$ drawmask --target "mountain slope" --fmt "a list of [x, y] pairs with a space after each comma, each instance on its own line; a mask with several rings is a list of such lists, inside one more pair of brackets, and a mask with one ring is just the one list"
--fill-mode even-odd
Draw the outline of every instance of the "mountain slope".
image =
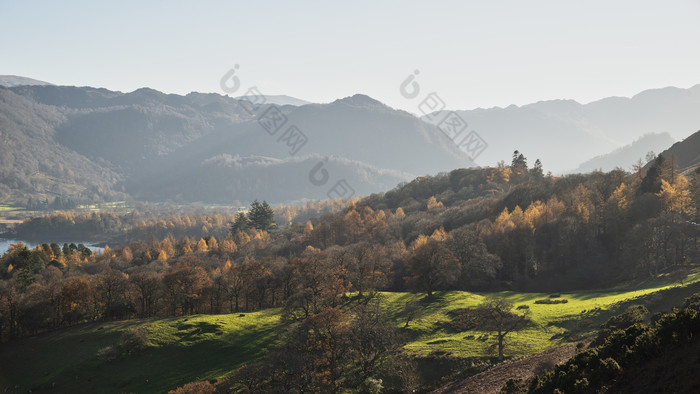
[[[683, 139], [700, 126], [700, 84], [687, 89], [671, 87], [644, 91], [630, 98], [612, 97], [585, 104], [570, 100], [560, 100], [544, 101], [519, 107], [514, 105], [504, 108], [479, 109], [456, 112], [469, 124], [470, 128], [480, 134], [490, 146], [479, 158], [478, 162], [483, 165], [494, 165], [497, 161], [510, 156], [516, 148], [532, 158], [539, 157], [546, 167], [557, 173], [566, 171], [594, 156], [607, 153], [645, 134], [667, 132], [676, 140]], [[433, 118], [441, 119], [444, 114], [434, 114]]]
[[[94, 167], [97, 173], [110, 172], [98, 189], [127, 191], [136, 197], [162, 201], [170, 200], [226, 203], [257, 198], [275, 202], [287, 202], [300, 199], [327, 198], [330, 187], [344, 179], [358, 195], [387, 190], [416, 175], [429, 174], [472, 165], [468, 158], [436, 128], [402, 111], [394, 110], [366, 96], [358, 95], [326, 104], [305, 105], [300, 107], [265, 105], [253, 112], [246, 108], [246, 102], [215, 94], [192, 93], [185, 96], [166, 94], [146, 88], [127, 93], [87, 87], [45, 86], [22, 86], [3, 89], [5, 99], [2, 110], [10, 116], [21, 112], [14, 108], [37, 108], [55, 115], [56, 119], [47, 125], [30, 117], [22, 132], [29, 134], [42, 130], [43, 145], [38, 145], [41, 154], [52, 149], [68, 150], [61, 157], [80, 156], [80, 160], [67, 160], [64, 166], [75, 174], [72, 164]], [[287, 119], [283, 129], [274, 135], [263, 128], [267, 111], [276, 111]], [[281, 138], [291, 125], [308, 139], [301, 149], [290, 150], [290, 142]], [[332, 157], [320, 173], [328, 171], [328, 180], [309, 182], [309, 173], [321, 157]], [[5, 189], [18, 189], [13, 195], [27, 196], [44, 192], [30, 185], [4, 182]], [[77, 198], [86, 198], [73, 188], [65, 188], [56, 194]], [[27, 166], [5, 157], [7, 172], [20, 173], [14, 166]], [[21, 157], [31, 157], [31, 147], [28, 143], [13, 153]], [[45, 176], [47, 172], [39, 168], [39, 173]], [[28, 178], [23, 173], [15, 179]]]
[[69, 195], [78, 198], [95, 199], [108, 197], [115, 194], [108, 191], [121, 178], [117, 173], [92, 161], [68, 147], [55, 143], [55, 128], [65, 121], [65, 115], [56, 108], [33, 102], [15, 94], [10, 90], [0, 87], [0, 197], [15, 201], [23, 198], [28, 191], [48, 197], [63, 196]]
[[[285, 95], [265, 95], [265, 104], [273, 104], [282, 106], [285, 105], [300, 106], [304, 105], [311, 104], [311, 102], [293, 97]], [[240, 96], [235, 98], [238, 100], [254, 100], [249, 96]]]
[[0, 75], [0, 86], [10, 87], [22, 85], [51, 85], [50, 83], [30, 78], [20, 76], [10, 75]]
[[683, 171], [687, 171], [696, 168], [700, 165], [700, 131], [698, 131], [681, 141], [674, 144], [659, 155], [663, 155], [667, 160], [674, 156], [677, 160], [677, 166]]
[[676, 141], [667, 133], [660, 133], [658, 134], [648, 134], [643, 136], [631, 144], [624, 146], [604, 155], [597, 156], [583, 163], [571, 172], [576, 173], [585, 173], [597, 170], [601, 170], [606, 172], [618, 167], [628, 170], [640, 159], [644, 161], [648, 152], [658, 152], [673, 144]]

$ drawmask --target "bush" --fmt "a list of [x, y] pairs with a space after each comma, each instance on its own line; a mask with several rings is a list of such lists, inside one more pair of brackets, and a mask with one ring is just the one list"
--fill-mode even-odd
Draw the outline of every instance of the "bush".
[[538, 304], [563, 304], [568, 303], [568, 300], [566, 299], [539, 299], [541, 300], [537, 300], [533, 303]]
[[131, 328], [125, 331], [121, 336], [120, 341], [120, 347], [125, 353], [129, 354], [138, 352], [146, 348], [148, 344], [148, 331], [142, 328], [137, 329]]
[[700, 293], [695, 293], [690, 297], [686, 298], [683, 307], [683, 309], [690, 309], [698, 311], [700, 311]]
[[376, 379], [369, 376], [363, 383], [361, 388], [363, 392], [374, 394], [380, 394], [383, 389], [383, 379]]
[[117, 348], [113, 346], [107, 346], [102, 348], [97, 351], [97, 358], [102, 361], [107, 362], [112, 362], [119, 358], [119, 352]]
[[478, 324], [478, 315], [475, 309], [471, 308], [463, 308], [465, 309], [460, 309], [449, 312], [449, 313], [453, 318], [453, 320], [447, 324], [455, 331], [466, 331], [471, 330], [476, 328]]
[[593, 346], [597, 346], [602, 345], [609, 336], [616, 330], [624, 330], [633, 325], [643, 323], [645, 316], [649, 314], [647, 308], [641, 305], [633, 305], [628, 307], [624, 313], [611, 317], [607, 322], [602, 325], [597, 337], [593, 342]]
[[200, 382], [192, 382], [174, 390], [169, 391], [168, 394], [206, 394], [213, 393], [217, 390], [210, 382], [206, 381]]

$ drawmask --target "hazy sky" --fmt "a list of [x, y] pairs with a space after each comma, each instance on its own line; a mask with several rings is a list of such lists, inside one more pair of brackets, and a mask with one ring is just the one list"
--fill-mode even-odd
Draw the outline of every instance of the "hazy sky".
[[472, 2], [358, 1], [346, 2], [316, 1], [205, 1], [186, 3], [170, 1], [117, 1], [70, 1], [48, 2], [0, 0], [0, 74], [15, 74], [66, 85], [94, 86], [127, 92], [146, 86], [170, 93], [184, 94], [194, 91], [221, 93], [220, 78], [237, 63], [241, 87], [235, 96], [256, 85], [264, 94], [285, 94], [317, 102], [326, 102], [357, 93], [367, 94], [394, 107], [414, 112], [419, 99], [409, 100], [399, 95], [399, 84], [417, 68], [421, 94], [436, 91], [451, 109], [516, 105], [547, 99], [568, 98], [586, 102], [609, 96], [630, 96], [644, 89], [671, 86], [687, 88], [700, 82], [700, 1], [543, 1], [486, 1]]

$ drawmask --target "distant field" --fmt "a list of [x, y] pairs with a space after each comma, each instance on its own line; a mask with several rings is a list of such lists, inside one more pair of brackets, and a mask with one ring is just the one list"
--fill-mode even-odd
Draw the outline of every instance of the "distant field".
[[107, 210], [112, 210], [129, 209], [132, 207], [125, 201], [120, 201], [116, 202], [102, 203], [97, 204], [85, 205], [80, 205], [74, 210], [78, 211], [82, 211], [99, 212]]
[[[280, 314], [279, 308], [246, 314], [206, 315], [90, 324], [45, 334], [4, 345], [0, 349], [0, 389], [18, 384], [24, 388], [50, 388], [56, 381], [55, 392], [163, 392], [193, 380], [223, 378], [244, 363], [258, 359], [275, 343]], [[505, 292], [493, 293], [446, 292], [437, 294], [436, 300], [426, 305], [423, 316], [410, 323], [407, 333], [410, 340], [404, 348], [415, 355], [425, 355], [435, 350], [443, 350], [462, 357], [490, 356], [489, 348], [493, 343], [484, 332], [476, 331], [455, 333], [439, 323], [449, 320], [448, 311], [475, 306], [488, 297], [503, 297], [517, 305], [528, 305], [532, 324], [524, 330], [511, 336], [505, 353], [509, 356], [530, 355], [591, 333], [619, 307], [638, 302], [639, 297], [646, 297], [647, 302], [657, 291], [667, 290], [655, 305], [665, 308], [676, 305], [698, 287], [700, 272], [692, 272], [681, 287], [674, 280], [662, 278], [639, 289], [561, 294], [559, 298], [568, 300], [567, 304], [545, 305], [533, 303], [538, 299], [549, 298], [550, 294]], [[97, 350], [105, 346], [117, 344], [120, 333], [130, 327], [146, 327], [150, 333], [151, 342], [149, 348], [140, 354], [124, 357], [110, 365], [95, 358]], [[403, 327], [402, 310], [406, 304], [420, 302], [422, 295], [407, 293], [382, 293], [387, 311], [394, 318], [397, 327]]]
[[23, 210], [23, 208], [8, 205], [0, 204], [0, 212], [11, 212], [21, 210]]

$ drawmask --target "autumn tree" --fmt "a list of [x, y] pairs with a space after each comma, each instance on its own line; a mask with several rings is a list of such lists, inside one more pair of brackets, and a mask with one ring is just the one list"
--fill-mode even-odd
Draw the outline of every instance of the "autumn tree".
[[95, 277], [93, 288], [93, 292], [102, 308], [102, 318], [106, 319], [125, 318], [133, 311], [133, 306], [127, 298], [127, 285], [128, 287], [127, 276], [123, 273], [113, 269], [108, 269]]
[[686, 177], [682, 175], [677, 175], [675, 178], [675, 182], [670, 183], [664, 179], [661, 184], [661, 190], [657, 194], [661, 199], [667, 211], [673, 214], [685, 217], [691, 217], [695, 212], [695, 208], [693, 203], [688, 181]]
[[137, 308], [138, 315], [143, 318], [153, 316], [157, 311], [157, 303], [160, 298], [161, 292], [161, 279], [158, 273], [145, 269], [141, 269], [131, 274], [128, 279]]
[[294, 268], [293, 278], [294, 289], [285, 306], [287, 315], [292, 318], [307, 317], [318, 312], [323, 306], [335, 306], [340, 295], [349, 289], [349, 285], [344, 267], [332, 266], [329, 262], [328, 254], [316, 248], [308, 246], [300, 257], [293, 259], [292, 264]]
[[376, 299], [368, 303], [358, 303], [352, 309], [352, 318], [350, 324], [350, 332], [352, 340], [352, 349], [358, 372], [357, 383], [363, 382], [369, 378], [376, 377], [383, 361], [398, 349], [398, 339], [396, 328], [381, 307], [381, 299]]
[[700, 166], [695, 171], [693, 175], [691, 187], [691, 192], [693, 203], [695, 209], [696, 215], [696, 220], [700, 220]]
[[70, 325], [78, 322], [82, 320], [87, 316], [89, 303], [89, 299], [92, 293], [91, 289], [87, 282], [82, 277], [72, 277], [65, 281], [61, 290], [62, 310], [63, 319]]
[[409, 262], [407, 279], [412, 289], [416, 291], [425, 292], [428, 298], [432, 298], [434, 290], [443, 289], [449, 283], [453, 282], [457, 275], [457, 261], [451, 251], [445, 246], [444, 242], [437, 241], [429, 238], [426, 242], [416, 247], [412, 252]]
[[179, 307], [181, 314], [186, 315], [194, 313], [197, 309], [202, 294], [202, 290], [209, 284], [210, 279], [205, 270], [199, 266], [193, 266], [190, 262], [181, 261], [174, 265], [163, 277], [163, 285], [170, 300], [171, 312], [174, 316]]
[[240, 264], [234, 265], [229, 261], [227, 261], [224, 267], [223, 273], [224, 285], [224, 290], [229, 300], [230, 312], [238, 312], [240, 307], [239, 303], [245, 289], [245, 284], [246, 284], [242, 268]]
[[390, 261], [386, 255], [384, 248], [380, 245], [371, 245], [365, 242], [362, 242], [349, 247], [349, 254], [348, 269], [350, 277], [350, 281], [354, 290], [358, 291], [360, 297], [364, 296], [365, 292], [369, 292], [372, 295], [387, 283], [387, 273]]
[[438, 210], [444, 207], [443, 203], [439, 201], [434, 197], [436, 196], [432, 196], [428, 199], [427, 204], [427, 210], [430, 212]]
[[496, 255], [489, 253], [483, 239], [479, 236], [475, 230], [464, 227], [451, 232], [447, 241], [447, 247], [451, 250], [457, 261], [459, 269], [459, 276], [457, 282], [457, 287], [463, 290], [486, 290], [495, 279], [498, 271], [502, 265], [500, 258]]

